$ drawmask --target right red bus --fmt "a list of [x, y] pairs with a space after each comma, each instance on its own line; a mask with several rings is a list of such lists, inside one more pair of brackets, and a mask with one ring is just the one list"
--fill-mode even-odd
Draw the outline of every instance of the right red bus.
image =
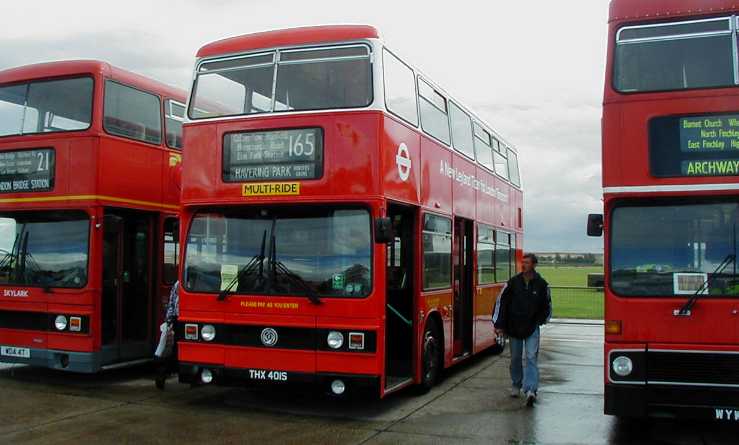
[[605, 234], [605, 414], [633, 417], [689, 417], [731, 422], [739, 421], [739, 281], [737, 277], [737, 225], [739, 217], [739, 67], [737, 47], [739, 4], [733, 0], [613, 0], [610, 6], [608, 58], [603, 111], [603, 161], [604, 215], [589, 216], [588, 235]]

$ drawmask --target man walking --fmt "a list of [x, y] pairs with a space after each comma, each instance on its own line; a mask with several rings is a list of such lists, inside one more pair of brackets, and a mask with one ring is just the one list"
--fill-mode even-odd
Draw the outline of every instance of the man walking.
[[[526, 398], [526, 405], [532, 407], [536, 401], [539, 379], [538, 358], [540, 335], [540, 326], [548, 322], [551, 315], [551, 298], [547, 282], [535, 271], [538, 260], [536, 255], [530, 253], [523, 256], [522, 271], [509, 280], [496, 303], [493, 316], [494, 327], [497, 335], [508, 335], [510, 343], [511, 357], [510, 371], [512, 382], [511, 397], [518, 397], [522, 392]], [[522, 364], [525, 349], [525, 370]]]

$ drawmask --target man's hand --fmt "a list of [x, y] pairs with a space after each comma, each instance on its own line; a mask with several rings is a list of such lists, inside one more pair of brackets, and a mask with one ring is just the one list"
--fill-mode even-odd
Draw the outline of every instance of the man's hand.
[[505, 336], [505, 331], [502, 329], [500, 329], [496, 328], [495, 331], [496, 335], [501, 336]]

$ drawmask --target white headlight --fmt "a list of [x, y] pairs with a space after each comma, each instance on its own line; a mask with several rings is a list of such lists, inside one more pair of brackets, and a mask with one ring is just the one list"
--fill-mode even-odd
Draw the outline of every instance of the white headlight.
[[212, 372], [208, 369], [203, 369], [201, 372], [201, 379], [202, 383], [207, 384], [212, 382], [213, 380], [213, 376]]
[[55, 319], [55, 326], [57, 330], [62, 331], [66, 329], [67, 325], [67, 318], [63, 315], [58, 315]]
[[209, 342], [213, 340], [215, 338], [216, 334], [216, 330], [214, 326], [209, 324], [207, 324], [202, 326], [201, 331], [201, 336], [203, 340]]
[[345, 383], [341, 380], [334, 380], [331, 384], [331, 388], [332, 392], [336, 395], [340, 395], [344, 393], [346, 388]]
[[337, 331], [330, 331], [327, 337], [327, 342], [329, 347], [333, 349], [338, 349], [342, 347], [344, 342], [344, 337], [342, 333]]
[[618, 376], [625, 377], [631, 374], [633, 370], [633, 363], [631, 359], [625, 356], [620, 356], [613, 360], [612, 366], [613, 370]]

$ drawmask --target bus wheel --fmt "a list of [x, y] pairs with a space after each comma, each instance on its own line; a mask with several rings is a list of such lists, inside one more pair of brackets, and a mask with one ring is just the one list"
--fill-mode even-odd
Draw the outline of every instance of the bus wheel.
[[420, 388], [423, 392], [429, 391], [437, 382], [441, 373], [442, 363], [442, 353], [443, 349], [440, 332], [434, 321], [427, 323], [423, 338], [422, 376]]

